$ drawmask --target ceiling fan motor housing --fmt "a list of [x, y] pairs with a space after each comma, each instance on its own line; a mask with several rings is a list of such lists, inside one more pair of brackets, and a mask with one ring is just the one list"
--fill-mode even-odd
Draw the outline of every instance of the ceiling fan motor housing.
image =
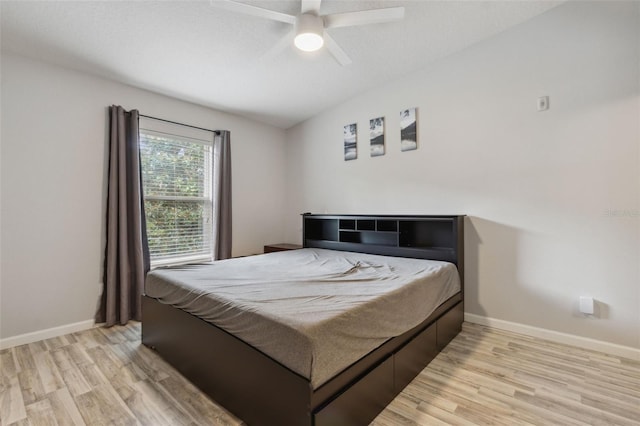
[[298, 16], [296, 21], [295, 28], [296, 36], [294, 42], [296, 47], [304, 51], [314, 51], [320, 49], [324, 43], [323, 37], [324, 25], [322, 18], [314, 14], [306, 13]]

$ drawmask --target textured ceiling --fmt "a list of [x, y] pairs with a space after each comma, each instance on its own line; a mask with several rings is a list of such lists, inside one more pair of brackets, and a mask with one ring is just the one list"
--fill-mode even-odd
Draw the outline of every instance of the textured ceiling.
[[[209, 2], [175, 1], [103, 1], [79, 2], [59, 1], [37, 2], [0, 1], [2, 49], [79, 70], [203, 105], [235, 113], [283, 128], [294, 125], [361, 92], [430, 65], [435, 61], [525, 21], [557, 5], [562, 2], [518, 1], [323, 0], [320, 14], [399, 6], [406, 7], [405, 19], [400, 22], [328, 30], [354, 62], [342, 68], [325, 49], [312, 53], [302, 53], [291, 47], [272, 57], [262, 56], [292, 28], [286, 24], [234, 13], [212, 7]], [[290, 14], [298, 14], [300, 6], [299, 1], [251, 1], [242, 2]]]

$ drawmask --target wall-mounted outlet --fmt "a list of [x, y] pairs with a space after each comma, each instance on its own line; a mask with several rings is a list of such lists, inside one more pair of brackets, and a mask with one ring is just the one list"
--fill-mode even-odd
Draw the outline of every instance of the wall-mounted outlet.
[[549, 109], [549, 97], [547, 96], [543, 96], [538, 98], [537, 103], [537, 107], [538, 111], [545, 111]]
[[579, 309], [581, 313], [589, 315], [593, 315], [594, 313], [594, 304], [595, 306], [594, 299], [591, 297], [585, 296], [581, 296], [580, 298], [579, 305]]

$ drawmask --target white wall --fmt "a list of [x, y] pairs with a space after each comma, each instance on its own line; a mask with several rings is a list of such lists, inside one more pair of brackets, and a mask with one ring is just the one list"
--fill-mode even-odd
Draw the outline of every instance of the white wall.
[[262, 252], [262, 244], [282, 241], [283, 229], [281, 218], [284, 198], [285, 131], [235, 116], [87, 75], [8, 54], [2, 54], [2, 86], [1, 217], [0, 336], [4, 338], [92, 319], [101, 289], [104, 242], [105, 164], [107, 145], [107, 106], [115, 104], [149, 115], [212, 129], [229, 129], [232, 137], [233, 206], [233, 255]]
[[[640, 349], [640, 3], [571, 2], [451, 57], [426, 70], [361, 95], [289, 130], [288, 134], [286, 237], [288, 242], [300, 242], [300, 212], [371, 214], [466, 214], [466, 313], [542, 328]], [[419, 150], [399, 152], [399, 110], [415, 106], [419, 108]], [[368, 119], [386, 116], [387, 154], [371, 159], [368, 150]], [[342, 129], [345, 124], [358, 122], [358, 160], [343, 162]], [[599, 301], [597, 318], [587, 318], [576, 312], [579, 295], [593, 296]], [[536, 98], [550, 95], [551, 110], [536, 112]]]

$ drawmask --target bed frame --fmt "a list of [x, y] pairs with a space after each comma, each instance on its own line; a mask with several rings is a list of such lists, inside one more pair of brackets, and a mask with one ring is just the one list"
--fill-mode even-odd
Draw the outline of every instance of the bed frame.
[[303, 234], [304, 246], [384, 255], [449, 261], [456, 264], [461, 278], [461, 291], [442, 304], [421, 324], [400, 336], [392, 338], [357, 361], [316, 389], [312, 388], [309, 380], [295, 373], [270, 357], [223, 330], [195, 316], [149, 297], [143, 296], [142, 342], [154, 350], [215, 401], [250, 425], [306, 425], [310, 426], [365, 425], [372, 421], [395, 397], [461, 330], [464, 310], [464, 242], [463, 230], [464, 216], [389, 216], [321, 215], [303, 214]]

